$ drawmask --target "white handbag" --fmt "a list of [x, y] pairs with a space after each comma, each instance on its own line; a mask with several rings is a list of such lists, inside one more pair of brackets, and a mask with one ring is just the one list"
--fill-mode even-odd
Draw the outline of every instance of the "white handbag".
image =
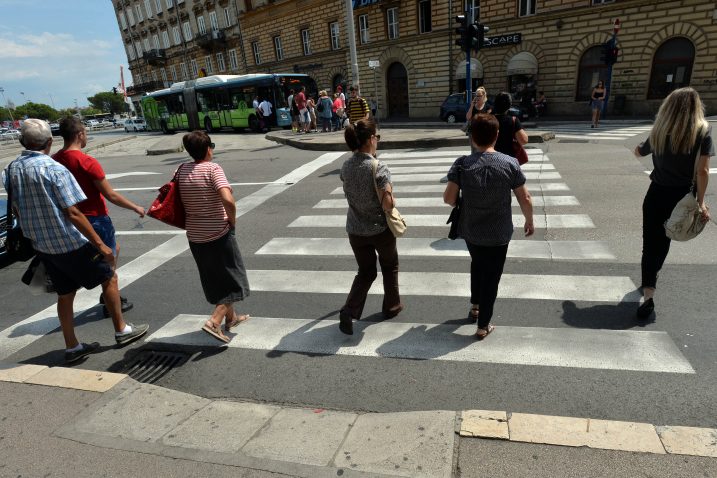
[[704, 136], [700, 136], [700, 141], [698, 141], [692, 183], [690, 190], [675, 206], [669, 218], [664, 224], [666, 236], [672, 240], [681, 241], [687, 241], [699, 235], [704, 229], [706, 222], [701, 222], [701, 209], [696, 198], [693, 193], [696, 184], [697, 166], [700, 157], [702, 138]]
[[[385, 217], [389, 228], [395, 237], [400, 237], [405, 234], [407, 227], [405, 220], [394, 206], [391, 210], [384, 210]], [[382, 207], [382, 197], [378, 189], [376, 181], [376, 173], [378, 162], [375, 158], [372, 162], [372, 171], [373, 181], [379, 202]]]

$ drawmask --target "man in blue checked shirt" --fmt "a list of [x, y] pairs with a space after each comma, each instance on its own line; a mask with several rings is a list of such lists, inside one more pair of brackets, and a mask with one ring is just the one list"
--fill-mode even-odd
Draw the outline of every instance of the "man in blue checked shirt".
[[65, 359], [67, 363], [77, 362], [99, 348], [99, 343], [79, 343], [75, 335], [73, 303], [77, 289], [81, 287], [88, 289], [101, 285], [106, 304], [114, 325], [116, 342], [121, 345], [126, 344], [142, 337], [148, 330], [148, 325], [134, 325], [125, 322], [122, 316], [117, 276], [114, 270], [114, 257], [112, 249], [105, 245], [86, 218], [76, 205], [87, 199], [72, 174], [63, 166], [48, 156], [52, 145], [52, 135], [48, 123], [37, 119], [28, 119], [23, 122], [20, 142], [26, 149], [4, 170], [3, 181], [5, 189], [12, 192], [12, 200], [23, 235], [30, 238], [52, 281], [58, 296], [57, 308], [59, 320], [66, 346]]

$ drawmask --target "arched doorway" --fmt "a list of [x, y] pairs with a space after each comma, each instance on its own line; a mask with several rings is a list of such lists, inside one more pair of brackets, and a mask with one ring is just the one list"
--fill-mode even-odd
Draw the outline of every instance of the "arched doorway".
[[538, 61], [532, 53], [523, 51], [518, 53], [511, 58], [508, 64], [507, 71], [509, 91], [513, 98], [514, 102], [520, 103], [522, 107], [529, 111], [532, 106], [532, 101], [536, 97], [537, 87]]
[[[479, 60], [472, 58], [470, 66], [471, 70], [471, 89], [474, 93], [478, 87], [483, 85], [484, 72], [482, 64]], [[457, 66], [455, 75], [457, 92], [466, 92], [466, 61], [461, 61]]]
[[694, 62], [695, 50], [694, 44], [688, 39], [683, 37], [677, 37], [665, 41], [657, 50], [653, 59], [648, 94], [648, 99], [662, 99], [675, 89], [689, 86]]
[[388, 67], [387, 74], [387, 94], [388, 114], [390, 118], [406, 118], [409, 114], [408, 89], [408, 77], [406, 68], [399, 62], [395, 62]]
[[601, 59], [601, 55], [603, 50], [602, 46], [598, 45], [587, 49], [581, 58], [579, 66], [578, 82], [576, 96], [576, 101], [585, 101], [591, 99], [592, 90], [600, 80], [606, 81], [607, 77], [607, 66]]
[[341, 86], [343, 91], [346, 91], [346, 86], [347, 86], [343, 76], [340, 74], [338, 74], [333, 77], [332, 82], [332, 93], [336, 92], [338, 86]]

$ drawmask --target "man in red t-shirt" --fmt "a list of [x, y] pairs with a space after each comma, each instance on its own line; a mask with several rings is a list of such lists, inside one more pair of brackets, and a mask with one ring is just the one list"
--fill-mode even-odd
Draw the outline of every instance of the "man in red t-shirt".
[[305, 92], [305, 88], [306, 87], [302, 86], [294, 99], [296, 103], [299, 110], [299, 119], [300, 127], [304, 133], [308, 133], [310, 130], [310, 114], [307, 107], [307, 101]]
[[[116, 205], [135, 212], [142, 218], [145, 214], [145, 209], [135, 204], [114, 190], [106, 178], [102, 167], [96, 159], [82, 152], [87, 143], [87, 134], [84, 126], [78, 118], [72, 117], [66, 117], [60, 123], [60, 133], [64, 140], [64, 145], [62, 149], [55, 153], [52, 157], [71, 172], [88, 198], [84, 201], [80, 202], [77, 206], [86, 217], [105, 244], [113, 250], [116, 260], [119, 254], [119, 246], [116, 242], [114, 227], [110, 218], [104, 198]], [[122, 296], [121, 301], [122, 312], [129, 310], [134, 306]], [[103, 305], [105, 317], [110, 315], [107, 307]], [[104, 304], [103, 296], [100, 296], [100, 302]]]

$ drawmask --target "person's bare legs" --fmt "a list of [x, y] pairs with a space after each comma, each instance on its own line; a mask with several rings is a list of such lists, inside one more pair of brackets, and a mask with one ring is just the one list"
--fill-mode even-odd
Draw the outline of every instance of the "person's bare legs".
[[114, 273], [112, 278], [106, 281], [102, 285], [105, 306], [109, 312], [111, 318], [116, 332], [119, 333], [125, 329], [126, 325], [122, 315], [120, 297], [118, 286], [118, 277], [116, 273]]
[[74, 329], [74, 315], [73, 304], [76, 292], [72, 292], [64, 295], [58, 295], [57, 308], [58, 316], [63, 336], [67, 349], [71, 349], [77, 346], [79, 342], [76, 337]]
[[209, 320], [217, 327], [221, 326], [223, 318], [231, 313], [233, 315], [233, 308], [232, 304], [217, 304]]
[[596, 125], [598, 110], [594, 108], [593, 107], [592, 114], [592, 124], [594, 128]]
[[646, 301], [654, 297], [655, 292], [655, 288], [648, 287], [644, 287], [643, 289], [643, 293], [644, 301]]

